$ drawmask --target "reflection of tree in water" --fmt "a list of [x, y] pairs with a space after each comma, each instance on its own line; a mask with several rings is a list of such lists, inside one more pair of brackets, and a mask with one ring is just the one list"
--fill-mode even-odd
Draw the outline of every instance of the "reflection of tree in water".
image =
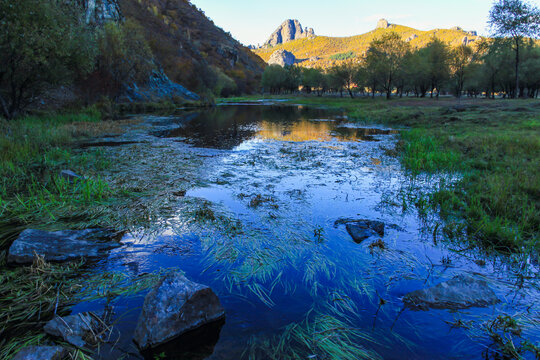
[[187, 138], [189, 143], [197, 147], [203, 147], [223, 149], [231, 149], [252, 138], [270, 139], [284, 141], [328, 141], [332, 140], [345, 141], [374, 140], [373, 135], [382, 134], [388, 134], [388, 131], [376, 129], [362, 129], [343, 127], [339, 127], [340, 121], [313, 121], [328, 119], [342, 114], [336, 111], [298, 106], [223, 106], [212, 110], [203, 112], [185, 122], [183, 126], [168, 132], [166, 137], [182, 137]]

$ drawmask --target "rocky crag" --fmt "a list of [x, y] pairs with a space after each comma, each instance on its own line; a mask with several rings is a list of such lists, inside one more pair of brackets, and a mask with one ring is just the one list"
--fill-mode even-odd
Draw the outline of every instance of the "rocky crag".
[[294, 20], [288, 19], [281, 24], [264, 44], [263, 47], [271, 47], [289, 42], [294, 40], [308, 38], [316, 36], [313, 28], [306, 28], [304, 29], [298, 20]]

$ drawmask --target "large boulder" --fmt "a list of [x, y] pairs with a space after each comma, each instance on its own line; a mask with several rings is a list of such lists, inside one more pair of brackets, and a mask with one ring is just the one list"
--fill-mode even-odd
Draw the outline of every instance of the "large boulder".
[[158, 347], [176, 338], [185, 333], [210, 323], [224, 318], [225, 311], [215, 293], [207, 286], [195, 283], [189, 280], [182, 274], [178, 272], [170, 272], [147, 294], [134, 334], [134, 340], [142, 350]]
[[286, 66], [290, 66], [296, 63], [296, 59], [294, 55], [291, 52], [281, 49], [279, 50], [278, 50], [273, 53], [268, 61], [269, 66], [270, 65], [279, 65], [283, 67]]
[[105, 251], [121, 246], [121, 243], [117, 241], [122, 234], [113, 230], [103, 229], [69, 230], [64, 231], [50, 232], [40, 230], [28, 229], [20, 234], [18, 238], [14, 241], [9, 250], [7, 259], [9, 264], [27, 264], [33, 262], [35, 255], [43, 257], [45, 261], [59, 262], [80, 259], [81, 257], [88, 258], [100, 256]]
[[68, 351], [64, 347], [58, 346], [30, 346], [22, 349], [11, 359], [14, 360], [59, 360], [64, 359], [68, 355]]
[[485, 307], [496, 304], [500, 301], [495, 294], [486, 281], [466, 274], [459, 275], [448, 281], [439, 284], [433, 287], [425, 289], [417, 290], [407, 294], [403, 299], [406, 306], [415, 310], [426, 310], [430, 308], [439, 309], [463, 309], [473, 307]]
[[104, 327], [103, 322], [98, 316], [89, 312], [63, 317], [57, 316], [52, 320], [49, 321], [44, 327], [45, 332], [50, 335], [62, 338], [65, 341], [75, 346], [80, 348], [97, 345], [100, 341], [99, 334], [101, 334]]
[[90, 24], [96, 24], [101, 25], [107, 22], [112, 21], [116, 22], [121, 20], [122, 16], [119, 1], [117, 0], [82, 0], [80, 2], [84, 8], [85, 14], [86, 22]]

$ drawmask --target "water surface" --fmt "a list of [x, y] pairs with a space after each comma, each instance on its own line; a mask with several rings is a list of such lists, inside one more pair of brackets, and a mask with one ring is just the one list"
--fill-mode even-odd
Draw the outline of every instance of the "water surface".
[[[210, 329], [209, 334], [194, 337], [207, 340], [189, 347], [177, 344], [167, 354], [168, 358], [198, 359], [283, 358], [291, 357], [321, 359], [333, 358], [438, 359], [484, 358], [491, 344], [490, 338], [480, 330], [485, 322], [500, 314], [529, 314], [530, 323], [524, 323], [524, 334], [538, 340], [538, 306], [531, 301], [539, 294], [533, 285], [516, 288], [518, 275], [508, 263], [486, 257], [476, 251], [438, 241], [431, 226], [437, 219], [419, 216], [417, 211], [403, 211], [401, 192], [410, 181], [396, 158], [389, 155], [397, 140], [397, 131], [380, 126], [362, 126], [351, 122], [340, 112], [294, 106], [244, 106], [236, 105], [170, 117], [148, 117], [144, 126], [120, 141], [134, 141], [127, 150], [122, 147], [110, 148], [111, 156], [126, 156], [127, 152], [149, 153], [144, 163], [158, 173], [167, 184], [186, 178], [194, 179], [182, 203], [159, 217], [157, 229], [130, 233], [124, 239], [125, 247], [115, 250], [96, 266], [96, 270], [117, 270], [137, 276], [164, 268], [180, 268], [191, 280], [211, 286], [220, 298], [227, 314], [225, 324]], [[401, 299], [408, 292], [437, 284], [464, 272], [484, 275], [502, 303], [485, 309], [413, 311], [405, 309]], [[121, 335], [113, 349], [101, 350], [101, 358], [142, 358], [130, 340], [144, 295], [115, 300], [114, 306]], [[379, 236], [356, 245], [343, 226], [335, 224], [341, 218], [380, 220], [386, 223], [385, 249], [370, 246]], [[102, 309], [104, 302], [90, 302], [76, 306], [75, 311]], [[428, 188], [438, 182], [438, 178], [416, 179], [416, 186]]]

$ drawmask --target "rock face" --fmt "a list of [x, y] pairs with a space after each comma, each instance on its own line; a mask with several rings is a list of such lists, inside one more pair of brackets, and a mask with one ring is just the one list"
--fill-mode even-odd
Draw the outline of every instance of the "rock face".
[[390, 27], [392, 25], [385, 19], [380, 19], [377, 23], [376, 29], [386, 29]]
[[270, 37], [263, 45], [272, 47], [281, 44], [298, 39], [307, 38], [315, 36], [315, 31], [311, 28], [306, 28], [304, 29], [298, 20], [292, 20], [290, 19], [283, 22], [274, 32]]
[[95, 337], [101, 333], [102, 323], [97, 316], [92, 313], [83, 313], [64, 317], [56, 316], [53, 320], [49, 321], [44, 327], [45, 332], [50, 335], [58, 337], [75, 346], [81, 348], [88, 346], [92, 346], [96, 345], [99, 339]]
[[296, 60], [295, 56], [290, 52], [282, 49], [278, 50], [273, 53], [268, 61], [268, 65], [272, 65], [289, 66], [295, 64]]
[[63, 359], [68, 355], [68, 351], [64, 348], [60, 346], [29, 346], [31, 347], [26, 347], [19, 351], [11, 360], [59, 360]]
[[485, 307], [496, 304], [500, 301], [485, 280], [478, 279], [470, 275], [459, 275], [448, 281], [441, 283], [433, 287], [414, 291], [406, 295], [403, 299], [406, 306], [415, 310], [426, 310], [430, 308], [439, 309], [463, 309], [473, 307]]
[[134, 340], [142, 350], [153, 348], [166, 343], [189, 331], [210, 323], [224, 318], [225, 312], [218, 298], [210, 287], [192, 282], [178, 272], [167, 274], [146, 296], [143, 307], [134, 335]]
[[166, 98], [173, 99], [177, 97], [195, 101], [201, 99], [198, 95], [188, 90], [184, 87], [176, 83], [172, 82], [162, 70], [154, 70], [146, 84], [139, 86], [137, 84], [133, 84], [126, 89], [126, 98], [129, 102], [136, 101], [154, 101]]
[[90, 24], [94, 24], [101, 25], [109, 21], [118, 21], [122, 19], [122, 15], [121, 13], [120, 6], [117, 0], [78, 0], [84, 8], [86, 15], [85, 13], [86, 22]]
[[119, 233], [111, 230], [103, 229], [69, 230], [65, 231], [49, 232], [39, 230], [27, 229], [21, 233], [11, 246], [8, 253], [8, 264], [25, 264], [32, 263], [35, 255], [36, 254], [43, 257], [46, 261], [58, 262], [91, 257], [96, 257], [100, 255], [105, 251], [121, 246], [118, 241]]

